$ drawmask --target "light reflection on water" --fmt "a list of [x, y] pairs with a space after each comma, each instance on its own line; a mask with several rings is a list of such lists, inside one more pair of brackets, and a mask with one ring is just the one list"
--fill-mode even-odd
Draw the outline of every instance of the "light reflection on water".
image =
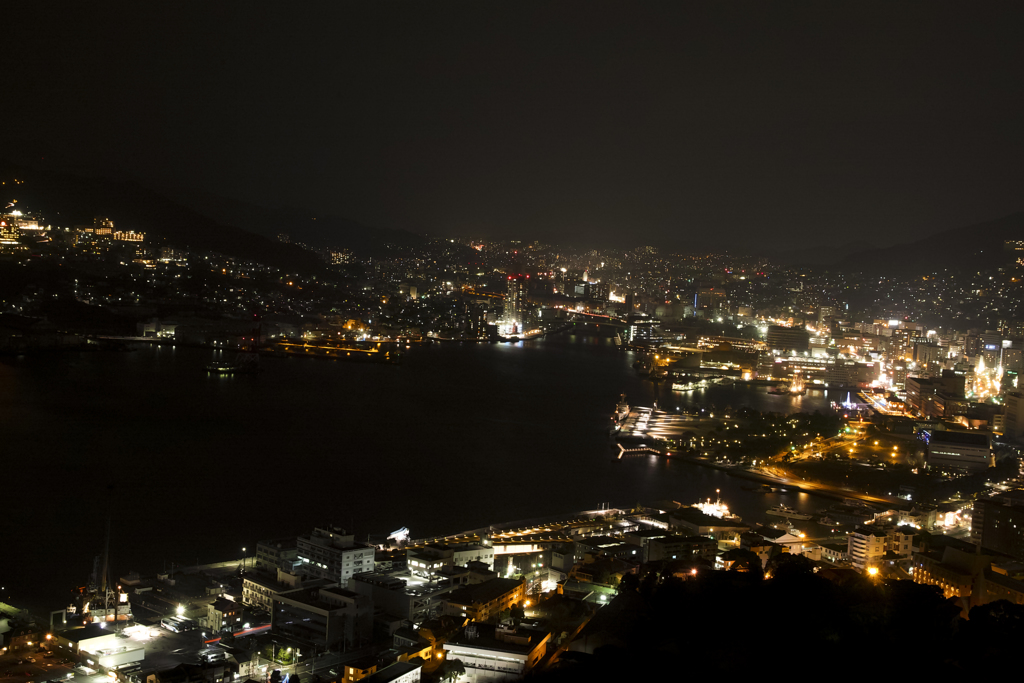
[[7, 452], [32, 454], [9, 465], [8, 508], [35, 510], [31, 526], [2, 521], [1, 536], [28, 561], [4, 560], [4, 573], [13, 584], [43, 581], [58, 608], [65, 600], [64, 588], [81, 583], [102, 546], [105, 517], [113, 515], [115, 571], [155, 571], [172, 561], [183, 565], [224, 559], [263, 538], [298, 534], [331, 520], [363, 537], [409, 526], [414, 537], [465, 530], [493, 523], [594, 508], [603, 502], [624, 506], [665, 499], [692, 504], [716, 494], [747, 521], [765, 521], [764, 510], [781, 502], [809, 513], [828, 501], [794, 493], [755, 494], [741, 489], [746, 482], [719, 470], [653, 457], [612, 462], [608, 433], [611, 411], [622, 392], [635, 404], [686, 408], [700, 403], [765, 410], [825, 410], [833, 396], [814, 392], [795, 398], [767, 395], [765, 387], [713, 387], [698, 395], [674, 395], [668, 382], [654, 383], [633, 373], [632, 354], [617, 349], [610, 338], [593, 335], [563, 335], [549, 339], [511, 344], [444, 344], [409, 349], [398, 366], [336, 362], [301, 358], [264, 358], [260, 377], [210, 376], [202, 366], [231, 353], [193, 348], [145, 347], [130, 353], [97, 353], [14, 360], [0, 364], [0, 425]]

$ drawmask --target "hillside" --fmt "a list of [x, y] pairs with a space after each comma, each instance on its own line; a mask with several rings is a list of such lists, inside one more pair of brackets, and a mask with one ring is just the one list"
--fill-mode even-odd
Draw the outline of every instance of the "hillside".
[[1013, 260], [1014, 256], [1003, 250], [1003, 241], [1010, 239], [1024, 239], [1024, 211], [993, 220], [966, 227], [950, 229], [917, 241], [885, 248], [867, 250], [852, 254], [838, 263], [842, 270], [884, 274], [896, 271], [915, 273], [933, 272], [945, 268], [982, 269], [1001, 265]]
[[8, 181], [15, 177], [24, 182], [13, 187], [6, 185], [4, 200], [16, 199], [18, 207], [27, 212], [40, 214], [47, 223], [67, 227], [92, 223], [95, 216], [111, 217], [118, 229], [146, 232], [149, 243], [204, 251], [212, 251], [260, 262], [287, 270], [317, 271], [325, 268], [324, 262], [312, 253], [293, 245], [286, 245], [232, 223], [222, 222], [172, 200], [157, 192], [131, 181], [115, 181], [50, 171], [44, 171], [0, 164], [0, 177]]
[[291, 207], [270, 208], [195, 190], [173, 189], [166, 192], [175, 200], [221, 223], [244, 226], [248, 230], [276, 240], [278, 234], [287, 233], [293, 242], [304, 242], [315, 247], [345, 248], [362, 255], [383, 256], [387, 250], [386, 245], [419, 246], [425, 243], [425, 238], [403, 230], [387, 229], [366, 226], [343, 217], [315, 214], [307, 210]]

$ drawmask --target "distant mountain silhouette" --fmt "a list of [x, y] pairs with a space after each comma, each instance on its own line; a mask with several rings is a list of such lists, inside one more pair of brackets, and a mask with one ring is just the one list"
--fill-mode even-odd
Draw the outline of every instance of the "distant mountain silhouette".
[[[304, 232], [301, 225], [287, 220], [302, 215], [297, 211], [286, 209], [268, 210], [238, 202], [209, 198], [187, 204], [135, 182], [83, 176], [65, 172], [34, 169], [0, 162], [0, 177], [9, 182], [0, 200], [18, 199], [18, 209], [41, 214], [46, 222], [63, 227], [91, 224], [96, 216], [110, 217], [118, 229], [146, 232], [149, 243], [203, 251], [212, 251], [295, 271], [314, 272], [328, 267], [317, 255], [294, 244], [284, 244], [276, 240], [277, 233], [295, 230], [293, 241], [306, 241], [313, 245], [336, 245], [362, 252], [382, 252], [386, 241], [423, 241], [419, 237], [407, 233], [365, 229], [352, 222], [330, 218], [323, 225]], [[339, 239], [315, 239], [321, 235], [340, 235]], [[16, 186], [9, 183], [14, 177], [24, 182]], [[346, 239], [351, 233], [358, 237]]]
[[770, 256], [771, 262], [778, 265], [834, 265], [855, 254], [875, 249], [874, 245], [864, 241], [857, 241], [838, 246], [817, 246], [790, 250], [778, 253]]
[[882, 249], [874, 249], [851, 255], [839, 264], [843, 270], [876, 273], [892, 272], [897, 269], [914, 274], [928, 273], [947, 268], [979, 269], [999, 266], [1014, 260], [1016, 256], [1003, 250], [1003, 241], [1013, 239], [1024, 239], [1024, 212], [1019, 212], [998, 219], [966, 227], [950, 229], [916, 241]]
[[217, 195], [199, 190], [173, 189], [166, 192], [178, 201], [222, 223], [241, 225], [247, 229], [275, 240], [280, 233], [288, 234], [292, 242], [303, 242], [315, 247], [347, 248], [359, 254], [378, 256], [383, 254], [386, 243], [401, 246], [417, 246], [426, 242], [424, 237], [402, 230], [369, 227], [343, 217], [316, 214], [307, 210], [290, 207], [269, 208]]

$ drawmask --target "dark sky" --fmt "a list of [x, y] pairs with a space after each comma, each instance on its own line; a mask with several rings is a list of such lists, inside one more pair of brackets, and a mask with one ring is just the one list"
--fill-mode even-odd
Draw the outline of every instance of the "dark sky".
[[248, 2], [29, 3], [5, 9], [3, 148], [16, 159], [47, 157], [46, 163], [117, 172], [159, 184], [185, 186], [270, 205], [300, 206], [377, 225], [446, 234], [641, 243], [690, 240], [801, 246], [866, 240], [882, 246], [1024, 209], [1022, 12], [1016, 6], [983, 3], [735, 2], [610, 3]]

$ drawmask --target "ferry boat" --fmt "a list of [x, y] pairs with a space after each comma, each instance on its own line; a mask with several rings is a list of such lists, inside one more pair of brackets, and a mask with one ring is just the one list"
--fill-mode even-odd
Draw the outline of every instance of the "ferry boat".
[[808, 520], [812, 519], [812, 515], [800, 512], [785, 505], [781, 504], [780, 505], [770, 508], [766, 511], [766, 515], [782, 517], [789, 519], [804, 520]]
[[[718, 497], [713, 504], [709, 497], [705, 502], [696, 504], [691, 507], [701, 510], [704, 514], [726, 520], [737, 522], [741, 521], [740, 517], [731, 513], [726, 505]], [[720, 491], [716, 489], [716, 496]]]

